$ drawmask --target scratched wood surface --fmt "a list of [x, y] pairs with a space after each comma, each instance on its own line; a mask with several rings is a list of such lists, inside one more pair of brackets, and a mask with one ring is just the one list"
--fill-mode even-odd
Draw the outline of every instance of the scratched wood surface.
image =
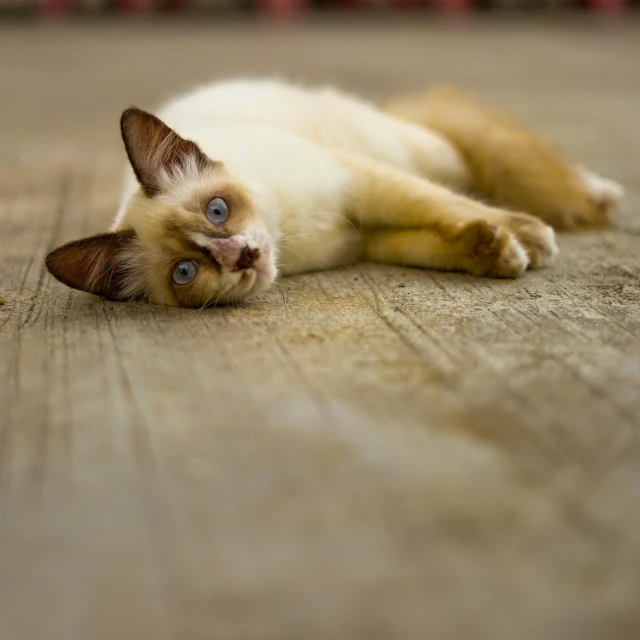
[[[0, 392], [0, 638], [4, 640], [242, 640], [531, 639], [631, 640], [640, 637], [640, 63], [640, 29], [638, 24], [482, 24], [279, 27], [232, 24], [0, 27]], [[374, 98], [439, 80], [457, 83], [506, 108], [595, 168], [624, 182], [628, 195], [618, 230], [561, 237], [559, 265], [512, 283], [370, 265], [283, 280], [265, 299], [242, 308], [184, 311], [139, 304], [115, 304], [67, 290], [46, 275], [42, 258], [58, 243], [104, 229], [115, 209], [124, 157], [118, 138], [118, 113], [131, 102], [150, 109], [165, 96], [215, 76], [273, 71], [310, 81], [334, 81]]]

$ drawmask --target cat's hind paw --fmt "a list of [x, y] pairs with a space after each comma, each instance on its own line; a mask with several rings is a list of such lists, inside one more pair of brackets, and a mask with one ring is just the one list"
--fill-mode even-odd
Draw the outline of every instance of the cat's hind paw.
[[576, 168], [580, 179], [586, 192], [587, 196], [594, 206], [594, 215], [596, 224], [610, 224], [618, 210], [621, 201], [624, 195], [624, 189], [620, 184], [612, 180], [606, 178], [582, 166]]

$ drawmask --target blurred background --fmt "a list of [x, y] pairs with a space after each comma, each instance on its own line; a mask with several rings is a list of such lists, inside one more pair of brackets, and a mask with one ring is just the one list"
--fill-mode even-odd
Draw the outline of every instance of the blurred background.
[[[640, 25], [633, 0], [0, 0], [0, 640], [597, 640], [640, 639], [640, 384]], [[606, 232], [561, 235], [559, 264], [512, 282], [368, 264], [287, 279], [257, 304], [199, 312], [137, 304], [113, 304], [65, 288], [46, 274], [44, 256], [61, 243], [107, 229], [117, 209], [125, 160], [118, 124], [121, 110], [133, 104], [153, 111], [167, 97], [222, 77], [273, 74], [313, 84], [328, 82], [376, 101], [441, 82], [454, 84], [513, 115], [587, 166], [623, 183], [627, 196], [618, 227]]]
[[185, 13], [202, 15], [219, 13], [240, 14], [256, 14], [283, 18], [305, 13], [341, 11], [363, 15], [388, 11], [443, 12], [453, 12], [507, 10], [554, 10], [558, 11], [581, 10], [620, 12], [639, 6], [640, 0], [0, 0], [0, 15], [91, 15], [95, 16], [113, 14], [140, 15], [176, 13]]

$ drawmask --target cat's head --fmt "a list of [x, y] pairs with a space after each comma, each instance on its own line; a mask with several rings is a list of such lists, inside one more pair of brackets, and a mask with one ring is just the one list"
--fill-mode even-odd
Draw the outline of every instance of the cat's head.
[[52, 251], [46, 258], [47, 268], [57, 279], [71, 287], [99, 295], [112, 300], [146, 299], [156, 303], [188, 307], [199, 307], [213, 303], [240, 300], [263, 291], [276, 277], [276, 248], [265, 209], [268, 205], [260, 195], [233, 177], [222, 163], [208, 158], [194, 142], [184, 139], [153, 115], [132, 107], [124, 112], [121, 119], [122, 136], [130, 163], [140, 187], [129, 201], [116, 231], [73, 241]]

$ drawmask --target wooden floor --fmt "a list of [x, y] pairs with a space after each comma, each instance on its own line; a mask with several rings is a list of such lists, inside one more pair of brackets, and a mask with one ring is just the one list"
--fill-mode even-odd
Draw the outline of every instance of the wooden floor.
[[[0, 26], [0, 410], [0, 639], [9, 640], [632, 640], [640, 635], [640, 24], [387, 24], [366, 27], [318, 25], [304, 28], [230, 24]], [[262, 300], [242, 308], [197, 311], [112, 303], [71, 291], [51, 279], [42, 264], [46, 252], [64, 241], [105, 229], [116, 207], [124, 156], [118, 136], [119, 112], [132, 103], [152, 109], [165, 96], [216, 76], [276, 72], [309, 81], [333, 81], [373, 98], [445, 79], [505, 108], [590, 166], [623, 182], [628, 193], [618, 230], [561, 237], [558, 266], [509, 282], [370, 265], [285, 280]]]

